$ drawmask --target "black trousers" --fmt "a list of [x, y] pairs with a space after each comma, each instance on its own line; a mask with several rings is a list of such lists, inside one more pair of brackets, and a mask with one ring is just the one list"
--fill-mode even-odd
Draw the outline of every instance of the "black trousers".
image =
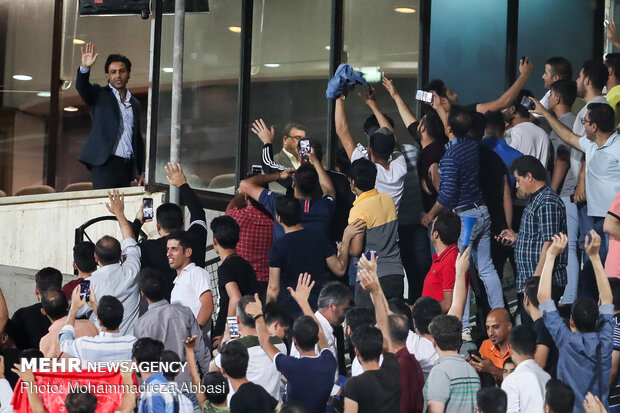
[[93, 189], [102, 189], [126, 187], [130, 186], [132, 178], [133, 160], [111, 155], [103, 165], [99, 166], [91, 166], [90, 169], [92, 176]]

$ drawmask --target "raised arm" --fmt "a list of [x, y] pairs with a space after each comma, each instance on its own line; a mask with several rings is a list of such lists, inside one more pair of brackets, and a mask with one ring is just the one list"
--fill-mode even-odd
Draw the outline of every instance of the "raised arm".
[[310, 152], [308, 156], [311, 163], [314, 167], [317, 172], [320, 186], [324, 196], [329, 196], [335, 198], [336, 195], [334, 186], [331, 179], [325, 170], [323, 166], [314, 153]]
[[547, 250], [545, 260], [540, 278], [539, 288], [537, 298], [541, 304], [552, 299], [552, 274], [557, 256], [562, 253], [566, 247], [568, 240], [567, 236], [561, 233], [560, 234], [554, 235], [552, 243]]
[[284, 166], [276, 163], [273, 159], [273, 141], [275, 133], [274, 126], [268, 127], [262, 118], [258, 120], [255, 120], [251, 128], [252, 132], [258, 136], [263, 144], [261, 159], [262, 167], [265, 174], [276, 173], [288, 169]]
[[95, 48], [93, 43], [87, 43], [85, 47], [81, 47], [81, 66], [78, 70], [76, 81], [76, 89], [82, 99], [87, 105], [92, 106], [96, 101], [98, 96], [93, 85], [89, 81], [91, 66], [95, 63], [99, 53], [95, 53]]
[[248, 303], [245, 309], [247, 315], [254, 318], [260, 346], [270, 359], [273, 360], [277, 354], [281, 352], [271, 341], [267, 326], [266, 325], [262, 309], [262, 305], [258, 294], [255, 294], [255, 301]]
[[28, 369], [24, 369], [24, 372], [19, 364], [15, 363], [13, 368], [10, 370], [14, 373], [17, 374], [22, 381], [22, 385], [25, 387], [29, 404], [31, 409], [33, 413], [45, 413], [47, 412], [38, 393], [34, 375], [32, 371]]
[[246, 194], [255, 200], [258, 201], [262, 192], [269, 183], [283, 179], [286, 179], [290, 177], [294, 174], [295, 170], [288, 170], [277, 173], [264, 175], [257, 175], [241, 181], [239, 188], [239, 192]]
[[402, 120], [406, 127], [407, 127], [413, 123], [417, 120], [414, 114], [410, 110], [394, 86], [391, 79], [383, 77], [383, 85], [389, 93], [395, 102], [400, 115]]
[[373, 88], [368, 92], [358, 94], [365, 102], [366, 104], [371, 110], [377, 119], [380, 128], [384, 127], [393, 132], [393, 128], [386, 117], [378, 108], [377, 104], [375, 100], [375, 92]]
[[377, 324], [383, 335], [384, 351], [389, 352], [393, 352], [391, 337], [389, 327], [389, 322], [388, 317], [390, 313], [389, 307], [386, 299], [381, 287], [377, 274], [377, 258], [373, 252], [370, 260], [367, 260], [365, 255], [362, 255], [358, 264], [360, 268], [358, 275], [362, 288], [369, 292], [374, 305]]
[[193, 385], [199, 390], [195, 393], [198, 400], [200, 406], [203, 406], [206, 400], [206, 397], [204, 393], [200, 391], [201, 387], [201, 381], [196, 361], [195, 354], [194, 350], [197, 342], [197, 336], [192, 336], [184, 340], [185, 347], [187, 359], [187, 363], [192, 381]]
[[607, 26], [606, 34], [608, 41], [614, 45], [617, 49], [620, 49], [620, 41], [614, 19], [610, 17], [609, 22]]
[[[187, 180], [180, 163], [168, 163], [165, 167], [168, 182], [175, 187], [179, 188], [181, 199], [186, 206], [187, 206], [190, 213], [190, 224], [196, 221], [206, 222], [206, 214], [198, 198], [187, 182]], [[206, 223], [205, 225], [205, 231], [206, 229]]]
[[113, 190], [108, 192], [109, 202], [105, 204], [109, 212], [115, 215], [119, 224], [121, 232], [123, 239], [134, 239], [134, 234], [131, 225], [125, 216], [124, 211], [124, 194], [120, 194], [118, 190]]
[[341, 97], [335, 100], [335, 124], [336, 132], [350, 160], [355, 148], [355, 143], [350, 133], [348, 124], [344, 108], [344, 97]]
[[316, 317], [311, 308], [308, 301], [310, 293], [316, 282], [311, 281], [311, 275], [307, 273], [303, 273], [299, 275], [297, 286], [295, 290], [288, 286], [288, 290], [292, 297], [299, 305], [304, 315], [312, 317], [319, 327], [318, 336], [319, 341], [318, 342], [319, 350], [321, 351], [329, 346], [323, 330], [321, 324]]
[[608, 278], [607, 277], [601, 260], [599, 254], [601, 239], [597, 232], [593, 229], [591, 229], [589, 238], [586, 234], [585, 243], [585, 249], [592, 263], [594, 270], [597, 284], [599, 292], [599, 296], [601, 305], [613, 303], [613, 296]]
[[548, 122], [553, 131], [560, 137], [562, 141], [580, 151], [582, 151], [579, 142], [580, 137], [572, 132], [572, 130], [565, 125], [548, 111], [537, 99], [530, 97], [530, 98], [535, 104], [535, 109], [530, 111], [532, 113], [542, 115]]
[[329, 268], [335, 275], [340, 276], [344, 275], [348, 266], [350, 247], [352, 239], [356, 238], [358, 234], [363, 234], [366, 229], [366, 223], [361, 219], [357, 219], [346, 227], [344, 231], [341, 243], [338, 246], [338, 253], [328, 258], [327, 259], [327, 264]]
[[450, 315], [455, 316], [460, 320], [462, 319], [467, 297], [467, 284], [466, 275], [470, 265], [470, 247], [467, 247], [464, 252], [458, 254], [456, 262], [456, 270], [455, 281], [452, 304], [447, 314]]
[[502, 94], [498, 99], [490, 102], [477, 104], [476, 109], [477, 112], [484, 114], [490, 111], [498, 111], [506, 108], [515, 100], [516, 100], [519, 94], [533, 70], [533, 65], [527, 58], [520, 60], [519, 69], [520, 75], [507, 91]]

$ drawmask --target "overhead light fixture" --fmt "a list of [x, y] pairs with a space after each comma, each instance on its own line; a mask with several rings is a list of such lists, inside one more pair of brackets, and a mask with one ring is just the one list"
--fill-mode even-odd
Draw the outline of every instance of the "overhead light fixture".
[[416, 12], [416, 10], [412, 8], [404, 7], [399, 7], [394, 9], [396, 11], [394, 12], [405, 14], [412, 14]]
[[86, 41], [76, 38], [73, 39], [73, 44], [76, 45], [82, 45], [86, 43]]
[[18, 74], [16, 75], [12, 75], [13, 79], [23, 81], [28, 81], [32, 80], [32, 77], [27, 75], [24, 75]]
[[240, 33], [241, 31], [241, 27], [235, 26], [232, 26], [228, 27], [229, 31], [236, 33]]
[[51, 93], [49, 92], [41, 92], [37, 93], [37, 96], [47, 98], [47, 97], [51, 97]]
[[166, 73], [171, 73], [173, 72], [173, 68], [169, 67], [166, 67], [162, 68], [162, 71]]
[[329, 45], [325, 46], [326, 51], [327, 50], [330, 50], [331, 46], [330, 48], [330, 45]]
[[69, 106], [64, 108], [64, 111], [71, 112], [77, 112], [78, 110], [78, 108], [73, 106]]
[[271, 68], [275, 68], [280, 67], [280, 64], [274, 63], [267, 63], [269, 64], [264, 64], [265, 67]]

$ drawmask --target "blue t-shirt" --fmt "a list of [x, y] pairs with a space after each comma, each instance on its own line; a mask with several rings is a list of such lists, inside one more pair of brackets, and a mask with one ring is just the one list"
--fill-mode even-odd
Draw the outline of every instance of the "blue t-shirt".
[[[513, 148], [507, 144], [505, 139], [494, 137], [488, 136], [483, 138], [481, 144], [491, 149], [499, 155], [509, 171], [512, 163], [514, 160], [524, 155], [523, 153]], [[516, 181], [514, 176], [511, 172], [508, 175], [510, 187], [515, 188]]]
[[[326, 196], [321, 199], [313, 200], [306, 200], [298, 199], [302, 210], [301, 222], [304, 228], [314, 230], [322, 234], [329, 234], [329, 226], [334, 212], [335, 202], [334, 197]], [[274, 241], [280, 238], [285, 234], [283, 229], [276, 219], [276, 200], [285, 195], [277, 194], [265, 188], [261, 193], [258, 202], [266, 208], [272, 215], [274, 219]]]
[[304, 405], [308, 413], [324, 413], [334, 382], [334, 377], [337, 366], [337, 361], [329, 348], [324, 348], [318, 357], [305, 357], [297, 358], [279, 353], [274, 359], [277, 370], [281, 372], [286, 378], [288, 382], [287, 387], [287, 392], [288, 400], [299, 402]]

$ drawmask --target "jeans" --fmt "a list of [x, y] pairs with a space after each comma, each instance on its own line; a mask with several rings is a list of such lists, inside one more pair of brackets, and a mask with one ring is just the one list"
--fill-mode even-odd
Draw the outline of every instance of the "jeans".
[[574, 302], [577, 296], [579, 277], [579, 262], [577, 254], [577, 246], [579, 227], [579, 217], [576, 204], [575, 204], [570, 201], [570, 197], [561, 197], [561, 198], [565, 205], [567, 221], [568, 253], [568, 261], [566, 269], [567, 273], [567, 284], [565, 288], [564, 296], [562, 298], [562, 304], [570, 304]]
[[408, 303], [412, 304], [421, 296], [425, 277], [430, 269], [432, 263], [432, 259], [429, 246], [429, 239], [427, 230], [422, 224], [415, 224], [411, 225], [398, 225], [400, 255], [407, 278], [408, 282]]
[[578, 284], [579, 294], [580, 297], [589, 297], [594, 299], [598, 299], [598, 289], [592, 264], [589, 257], [585, 251], [585, 238], [587, 234], [590, 239], [589, 231], [593, 229], [598, 233], [601, 238], [601, 243], [599, 251], [599, 256], [604, 264], [606, 258], [609, 239], [607, 234], [603, 232], [604, 217], [595, 217], [587, 215], [587, 205], [578, 206], [579, 222], [579, 245], [582, 251], [582, 261], [583, 265]]
[[[393, 298], [397, 298], [402, 300], [404, 291], [403, 275], [388, 275], [379, 278], [379, 282], [387, 301]], [[356, 282], [355, 287], [354, 300], [356, 306], [361, 307], [374, 308], [371, 298], [369, 293], [362, 288], [360, 282]]]
[[[480, 206], [459, 213], [458, 216], [469, 216], [478, 218], [472, 228], [469, 245], [471, 247], [470, 256], [478, 271], [478, 275], [480, 279], [484, 284], [489, 304], [492, 309], [500, 308], [504, 307], [503, 292], [500, 280], [493, 264], [490, 251], [490, 216], [486, 206]], [[463, 327], [469, 326], [469, 300], [467, 300], [463, 317]], [[459, 250], [464, 251], [462, 243], [465, 227], [461, 224], [461, 233], [459, 239]]]

